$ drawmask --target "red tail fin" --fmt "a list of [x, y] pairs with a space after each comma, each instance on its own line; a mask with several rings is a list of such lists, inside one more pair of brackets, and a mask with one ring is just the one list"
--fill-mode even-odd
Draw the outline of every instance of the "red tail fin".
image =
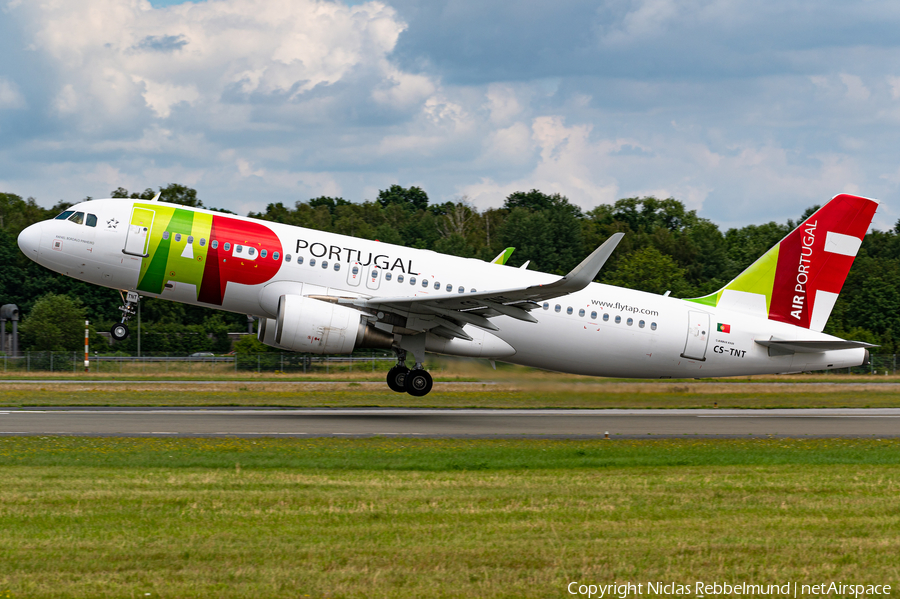
[[819, 331], [823, 330], [879, 202], [869, 199], [843, 194], [835, 197], [717, 293], [690, 301], [767, 315], [769, 319]]
[[843, 194], [837, 196], [811, 216], [780, 243], [769, 318], [775, 320], [819, 331], [823, 329], [877, 208], [877, 202], [865, 198]]

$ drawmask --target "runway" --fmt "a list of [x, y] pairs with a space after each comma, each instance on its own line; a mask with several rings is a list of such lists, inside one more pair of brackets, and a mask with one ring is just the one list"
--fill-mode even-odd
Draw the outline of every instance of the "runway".
[[536, 438], [602, 438], [608, 433], [611, 438], [681, 437], [688, 436], [719, 437], [771, 436], [786, 437], [900, 437], [900, 409], [784, 409], [762, 410], [703, 409], [591, 410], [406, 409], [392, 408], [349, 409], [183, 408], [27, 408], [0, 410], [0, 435], [160, 436], [303, 436], [383, 436], [493, 438], [529, 437]]

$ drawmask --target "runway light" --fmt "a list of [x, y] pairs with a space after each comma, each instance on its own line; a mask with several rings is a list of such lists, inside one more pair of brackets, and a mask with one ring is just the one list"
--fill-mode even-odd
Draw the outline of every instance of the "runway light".
[[605, 431], [604, 437], [605, 439], [609, 439], [609, 432], [607, 431]]

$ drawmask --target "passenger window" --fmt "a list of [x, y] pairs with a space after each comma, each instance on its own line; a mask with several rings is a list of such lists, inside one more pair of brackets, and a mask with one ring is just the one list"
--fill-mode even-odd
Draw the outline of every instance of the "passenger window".
[[338, 271], [340, 271], [341, 267], [340, 263], [339, 262], [335, 262], [333, 266], [333, 270], [337, 272]]
[[627, 326], [632, 326], [634, 321], [633, 322], [633, 318], [629, 317], [626, 322]]
[[87, 214], [86, 221], [86, 225], [90, 227], [96, 227], [97, 222], [97, 218], [96, 215], [92, 214]]
[[321, 268], [326, 269], [327, 269], [328, 265], [328, 261], [327, 260], [323, 260], [321, 263]]
[[205, 238], [201, 238], [199, 241], [199, 243], [200, 247], [204, 247], [206, 244], [206, 240]]
[[474, 288], [470, 289], [471, 294], [472, 293], [474, 293], [477, 291], [475, 290], [477, 289]]
[[192, 235], [191, 237], [189, 234], [187, 241], [188, 244], [193, 244], [194, 239]]
[[376, 279], [379, 274], [379, 270], [378, 269], [374, 269], [370, 274], [370, 276], [373, 280]]
[[168, 231], [164, 231], [162, 236], [163, 240], [168, 240], [169, 238], [169, 233]]
[[84, 218], [84, 212], [77, 212], [70, 216], [68, 220], [74, 223], [79, 225], [83, 224]]
[[578, 314], [580, 318], [585, 316], [585, 311], [584, 309], [580, 309]]
[[573, 308], [570, 306], [569, 308], [568, 306], [566, 311], [568, 315], [572, 315], [573, 313]]
[[57, 220], [66, 220], [75, 212], [70, 210], [69, 210], [63, 212], [56, 217], [54, 218]]
[[544, 302], [542, 307], [543, 307], [544, 310], [549, 310], [549, 306], [550, 306], [548, 302]]
[[218, 245], [218, 241], [217, 240], [213, 240], [211, 243], [211, 244], [212, 249], [217, 249]]
[[615, 322], [616, 324], [620, 324], [622, 319], [621, 320], [621, 316], [617, 315], [615, 318]]
[[608, 322], [609, 320], [609, 315], [608, 313], [604, 313], [602, 319], [604, 322]]
[[458, 289], [458, 293], [462, 294], [463, 292], [464, 294], [465, 290], [463, 286], [460, 286]]
[[422, 286], [423, 288], [427, 288], [428, 286], [428, 280], [426, 279], [422, 281]]
[[304, 257], [302, 256], [298, 256], [296, 260], [296, 262], [298, 265], [302, 265], [304, 262]]
[[359, 267], [355, 265], [354, 265], [352, 269], [352, 274], [355, 275], [359, 274]]
[[[288, 255], [285, 255], [285, 262], [291, 262], [292, 257], [290, 254], [286, 254]], [[277, 258], [278, 257], [274, 258], [277, 259]], [[276, 254], [277, 256], [277, 251]]]
[[402, 274], [398, 275], [397, 280], [398, 283], [403, 283], [404, 281], [404, 276], [405, 275]]
[[650, 327], [653, 331], [657, 330], [657, 323], [653, 322], [652, 322]]
[[557, 304], [556, 303], [554, 310], [557, 314], [558, 313], [561, 311], [561, 305]]
[[392, 273], [388, 272], [385, 275], [385, 280], [390, 281], [392, 278]]
[[249, 249], [248, 247], [248, 252], [250, 256], [254, 256], [255, 254], [255, 248], [250, 247]]
[[225, 242], [223, 248], [225, 252], [230, 251], [231, 246], [230, 242]]
[[262, 258], [266, 258], [267, 256], [267, 251], [268, 250], [264, 249], [260, 251], [260, 257]]
[[639, 328], [644, 328], [645, 326], [645, 321], [641, 320], [640, 320], [638, 324]]
[[596, 320], [597, 318], [597, 313], [596, 311], [592, 311], [590, 317], [592, 320]]
[[447, 284], [446, 288], [446, 292], [452, 292], [453, 287], [452, 284]]
[[279, 260], [280, 256], [279, 252], [275, 251], [274, 253], [273, 251], [273, 256], [272, 256], [275, 261]]
[[311, 258], [309, 262], [309, 265], [312, 267], [314, 267], [316, 263], [316, 259], [315, 258]]
[[416, 283], [416, 278], [414, 277], [410, 277], [410, 285], [415, 285]]
[[[240, 253], [244, 250], [243, 249], [242, 245], [236, 245], [235, 247], [235, 251], [236, 253]], [[178, 240], [177, 238], [176, 241]]]
[[439, 282], [435, 282], [434, 285], [434, 289], [439, 291], [441, 286]]
[[175, 236], [175, 240], [176, 242], [180, 242], [182, 237], [180, 233], [176, 233]]

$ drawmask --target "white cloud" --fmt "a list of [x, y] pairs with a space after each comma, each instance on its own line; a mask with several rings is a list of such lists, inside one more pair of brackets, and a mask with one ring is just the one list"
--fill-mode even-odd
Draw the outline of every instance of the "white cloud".
[[846, 93], [848, 98], [855, 101], [864, 101], [869, 99], [871, 94], [869, 90], [864, 84], [859, 76], [844, 73], [840, 73], [840, 78], [846, 89]]
[[378, 1], [352, 6], [321, 0], [212, 0], [157, 9], [139, 0], [85, 0], [77, 3], [57, 1], [14, 7], [13, 13], [31, 33], [34, 49], [51, 57], [59, 67], [59, 110], [72, 111], [77, 97], [83, 106], [103, 106], [105, 117], [133, 111], [135, 97], [140, 97], [157, 118], [168, 118], [175, 103], [215, 104], [233, 89], [247, 94], [282, 95], [294, 100], [319, 86], [333, 85], [360, 68], [367, 68], [393, 81], [383, 100], [408, 103], [434, 91], [426, 77], [400, 72], [383, 58], [391, 51], [404, 27], [393, 9]]
[[0, 180], [7, 191], [36, 196], [44, 202], [104, 195], [120, 184], [134, 190], [178, 181], [196, 187], [205, 203], [244, 212], [325, 194], [363, 201], [390, 184], [421, 185], [436, 202], [468, 194], [478, 206], [500, 205], [509, 192], [534, 188], [563, 194], [585, 209], [629, 195], [674, 196], [719, 223], [738, 224], [796, 217], [808, 206], [853, 188], [885, 200], [883, 214], [900, 189], [900, 158], [895, 141], [900, 131], [900, 46], [889, 33], [900, 23], [900, 12], [884, 0], [862, 7], [835, 3], [815, 17], [788, 2], [732, 0], [618, 0], [608, 3], [577, 1], [558, 6], [448, 0], [372, 1], [351, 5], [334, 0], [199, 0], [157, 10], [144, 0], [6, 2], [0, 26], [0, 49], [7, 59], [0, 66]]
[[0, 109], [19, 109], [26, 108], [26, 102], [15, 82], [10, 81], [0, 76]]
[[566, 126], [561, 116], [543, 116], [534, 119], [531, 128], [531, 138], [539, 150], [539, 160], [533, 171], [524, 177], [501, 184], [487, 177], [477, 183], [461, 187], [460, 193], [469, 197], [474, 205], [481, 207], [499, 206], [509, 193], [537, 188], [546, 193], [559, 193], [568, 197], [574, 203], [588, 210], [601, 203], [615, 202], [618, 185], [614, 178], [605, 175], [603, 165], [607, 155], [625, 142], [619, 141], [590, 141], [591, 126], [587, 125]]

